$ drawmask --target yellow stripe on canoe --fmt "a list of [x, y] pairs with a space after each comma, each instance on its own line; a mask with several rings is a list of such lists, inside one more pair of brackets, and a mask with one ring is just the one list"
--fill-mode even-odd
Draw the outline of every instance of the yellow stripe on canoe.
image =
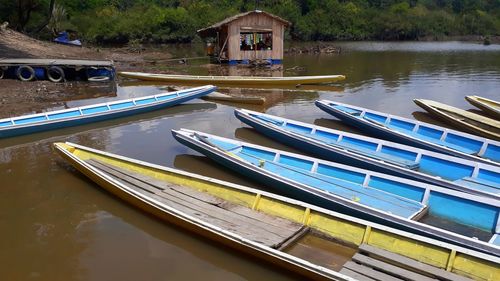
[[464, 276], [478, 280], [497, 280], [500, 275], [500, 268], [499, 263], [483, 259], [467, 253], [457, 252], [453, 246], [446, 246], [448, 244], [406, 233], [343, 215], [339, 215], [304, 203], [297, 203], [293, 200], [289, 202], [255, 191], [241, 190], [235, 187], [218, 182], [210, 181], [203, 177], [197, 178], [189, 173], [172, 171], [146, 166], [144, 162], [133, 162], [81, 149], [62, 143], [55, 143], [56, 148], [68, 151], [82, 160], [94, 159], [131, 171], [176, 184], [187, 186], [210, 194], [236, 204], [255, 209], [264, 213], [304, 224], [315, 230], [352, 246], [358, 246], [364, 243], [385, 250]]

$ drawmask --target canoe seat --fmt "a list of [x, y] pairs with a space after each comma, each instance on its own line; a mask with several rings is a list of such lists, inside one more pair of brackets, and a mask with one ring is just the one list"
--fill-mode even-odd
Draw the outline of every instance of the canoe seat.
[[483, 179], [477, 178], [467, 177], [465, 177], [458, 180], [455, 180], [454, 183], [471, 188], [475, 189], [494, 194], [500, 194], [500, 185], [499, 183]]

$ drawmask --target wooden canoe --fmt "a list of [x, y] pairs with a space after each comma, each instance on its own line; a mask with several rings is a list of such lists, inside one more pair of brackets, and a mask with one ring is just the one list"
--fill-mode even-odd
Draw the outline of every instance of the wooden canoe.
[[190, 130], [182, 129], [172, 131], [175, 138], [181, 143], [209, 157], [219, 163], [256, 181], [263, 183], [284, 195], [326, 208], [422, 235], [500, 256], [500, 243], [497, 239], [500, 228], [500, 204], [499, 200], [464, 193], [420, 182], [375, 172], [264, 147]]
[[[202, 98], [202, 99], [212, 101], [218, 101], [236, 103], [249, 104], [262, 105], [265, 103], [266, 99], [262, 97], [252, 96], [233, 96], [225, 94], [218, 92], [213, 92], [203, 97]], [[178, 91], [186, 88], [183, 87], [171, 86], [166, 87], [170, 90], [174, 91]]]
[[332, 83], [346, 79], [344, 75], [333, 75], [311, 76], [272, 77], [244, 76], [206, 76], [184, 75], [159, 74], [135, 72], [119, 72], [118, 74], [123, 77], [148, 81], [167, 82], [173, 83], [180, 82], [193, 83], [236, 86], [241, 85], [253, 85], [257, 86], [262, 85], [278, 86], [283, 85], [283, 86], [311, 84]]
[[419, 106], [435, 116], [446, 122], [471, 133], [479, 135], [496, 140], [500, 140], [500, 121], [485, 117], [481, 115], [470, 112], [435, 101], [422, 99], [414, 99], [414, 102]]
[[500, 142], [486, 138], [439, 126], [406, 118], [351, 105], [328, 100], [317, 100], [316, 106], [346, 123], [369, 133], [380, 138], [451, 155], [479, 162], [500, 166]]
[[344, 164], [351, 165], [411, 179], [418, 180], [473, 194], [500, 199], [500, 167], [481, 163], [444, 154], [434, 152], [396, 143], [313, 125], [276, 116], [243, 109], [237, 109], [234, 114], [238, 119], [262, 133], [281, 142], [316, 155], [321, 158]]
[[36, 114], [27, 115], [16, 117], [0, 119], [0, 138], [9, 137], [79, 125], [142, 113], [165, 108], [193, 99], [201, 97], [210, 93], [217, 89], [215, 86], [203, 86], [200, 87], [136, 98], [72, 108]]
[[466, 96], [465, 99], [471, 104], [482, 110], [486, 113], [493, 117], [497, 120], [500, 120], [500, 102], [482, 97], [478, 96]]
[[218, 101], [236, 103], [247, 104], [262, 105], [265, 103], [266, 99], [262, 97], [250, 96], [234, 96], [221, 93], [217, 92], [212, 93], [202, 98], [203, 99], [211, 101]]
[[312, 280], [370, 280], [374, 273], [381, 280], [433, 280], [438, 278], [444, 280], [492, 280], [500, 274], [500, 258], [409, 233], [330, 211], [311, 205], [258, 190], [116, 155], [69, 143], [57, 143], [53, 145], [59, 154], [76, 168], [103, 188], [128, 203], [169, 223], [175, 224], [195, 233], [243, 252]]

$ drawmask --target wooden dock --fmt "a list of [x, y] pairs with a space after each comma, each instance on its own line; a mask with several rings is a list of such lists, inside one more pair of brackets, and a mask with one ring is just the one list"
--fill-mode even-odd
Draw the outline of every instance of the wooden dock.
[[22, 81], [43, 80], [49, 80], [53, 82], [63, 82], [69, 80], [106, 81], [113, 80], [115, 76], [115, 70], [113, 61], [103, 60], [86, 60], [64, 59], [44, 59], [16, 58], [12, 59], [0, 58], [0, 79], [7, 78], [17, 79]]

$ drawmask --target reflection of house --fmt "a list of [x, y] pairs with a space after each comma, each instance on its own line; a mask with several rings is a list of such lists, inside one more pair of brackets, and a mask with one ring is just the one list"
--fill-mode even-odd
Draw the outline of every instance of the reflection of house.
[[267, 60], [272, 63], [281, 63], [283, 56], [283, 49], [284, 29], [291, 23], [279, 17], [263, 11], [255, 10], [233, 16], [213, 25], [197, 31], [201, 37], [208, 41], [209, 37], [215, 44], [215, 49], [213, 53], [214, 58], [221, 62], [227, 62], [231, 64], [242, 63], [246, 63], [257, 60]]

